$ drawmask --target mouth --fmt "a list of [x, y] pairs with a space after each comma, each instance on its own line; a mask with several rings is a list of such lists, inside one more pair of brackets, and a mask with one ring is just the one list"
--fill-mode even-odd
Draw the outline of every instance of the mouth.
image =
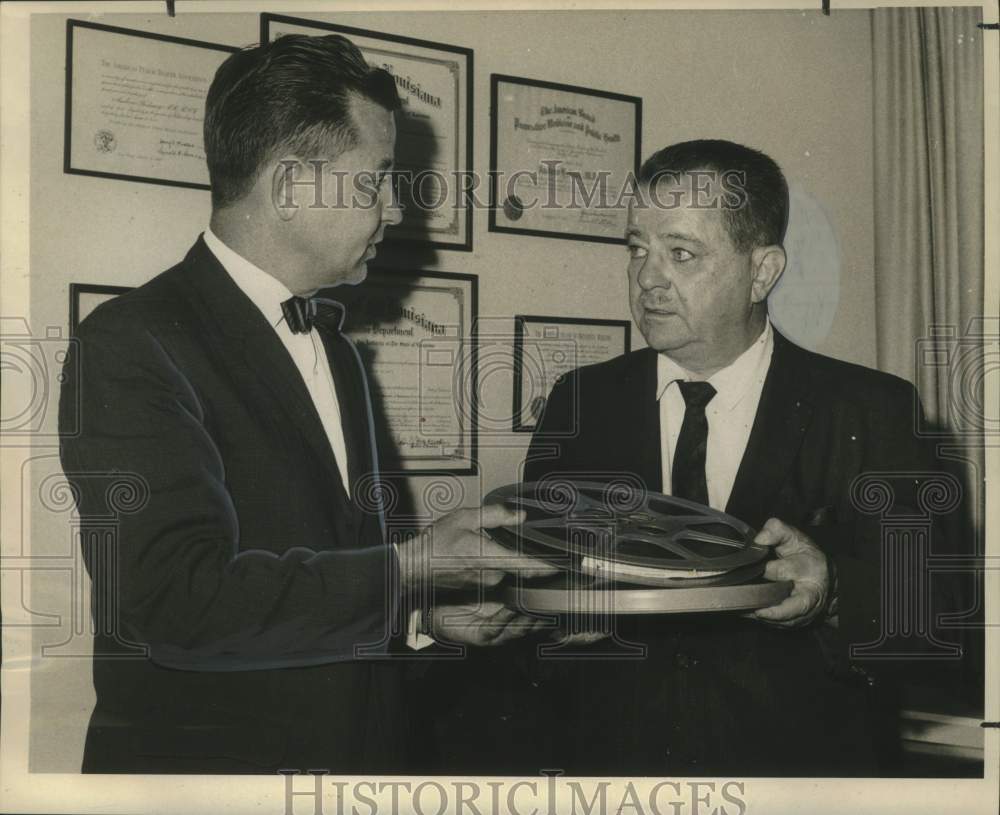
[[655, 308], [647, 306], [643, 306], [643, 309], [646, 316], [656, 318], [668, 317], [676, 315], [675, 311], [671, 309], [660, 307]]

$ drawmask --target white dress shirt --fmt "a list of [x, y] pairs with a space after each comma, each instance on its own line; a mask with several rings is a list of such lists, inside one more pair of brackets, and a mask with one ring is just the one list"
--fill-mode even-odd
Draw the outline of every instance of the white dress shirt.
[[203, 236], [206, 244], [239, 288], [260, 311], [278, 336], [300, 374], [316, 409], [333, 452], [343, 485], [349, 496], [350, 488], [347, 452], [338, 397], [323, 343], [317, 331], [312, 331], [305, 334], [293, 334], [284, 320], [281, 303], [293, 296], [285, 285], [226, 246], [210, 229], [206, 228]]
[[[763, 331], [750, 347], [728, 366], [707, 379], [717, 392], [705, 409], [708, 428], [706, 451], [706, 481], [710, 506], [723, 512], [729, 500], [737, 472], [745, 451], [756, 415], [764, 382], [770, 365], [774, 345], [772, 328], [768, 320]], [[657, 394], [660, 416], [660, 436], [663, 488], [664, 493], [671, 494], [673, 458], [685, 413], [685, 404], [677, 380], [693, 380], [698, 378], [661, 353], [657, 360]]]

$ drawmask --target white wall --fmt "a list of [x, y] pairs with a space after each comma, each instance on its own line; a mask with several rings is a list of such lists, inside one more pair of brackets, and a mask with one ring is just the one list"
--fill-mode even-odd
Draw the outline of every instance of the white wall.
[[[671, 142], [700, 137], [728, 138], [760, 148], [780, 162], [793, 187], [815, 203], [833, 228], [840, 259], [839, 296], [830, 329], [816, 346], [822, 353], [874, 365], [872, 174], [872, 85], [869, 12], [842, 10], [830, 17], [808, 12], [465, 12], [302, 15], [317, 19], [466, 46], [475, 50], [474, 166], [482, 172], [489, 166], [489, 73], [506, 73], [633, 94], [643, 97], [643, 155]], [[208, 221], [208, 192], [68, 175], [62, 172], [65, 50], [65, 16], [52, 14], [33, 19], [31, 42], [31, 323], [36, 336], [47, 326], [67, 326], [69, 282], [138, 285], [177, 261]], [[510, 331], [512, 313], [628, 318], [623, 247], [488, 233], [486, 211], [475, 213], [473, 253], [440, 252], [425, 268], [478, 275], [481, 313], [489, 330]], [[87, 659], [44, 660], [34, 673], [32, 767], [36, 770], [74, 771], [79, 765], [84, 727], [93, 697]], [[183, 14], [168, 16], [106, 15], [99, 22], [235, 45], [254, 43], [258, 32], [257, 14]], [[482, 477], [466, 480], [466, 504], [475, 504], [483, 492], [516, 479], [527, 436], [512, 434], [481, 442]], [[72, 549], [65, 516], [35, 508], [31, 541], [36, 553], [63, 554]], [[35, 611], [68, 613], [68, 580], [52, 576], [33, 580]], [[510, 405], [509, 381], [495, 377], [485, 382], [485, 407]], [[57, 463], [41, 463], [35, 482]]]

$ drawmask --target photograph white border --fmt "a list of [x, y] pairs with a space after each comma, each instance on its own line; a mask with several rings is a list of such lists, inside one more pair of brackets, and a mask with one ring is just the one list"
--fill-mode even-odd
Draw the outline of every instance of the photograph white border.
[[[225, 777], [189, 776], [89, 776], [69, 774], [29, 774], [27, 767], [29, 732], [28, 687], [31, 665], [30, 630], [5, 627], [2, 632], [4, 661], [0, 685], [3, 695], [0, 755], [0, 807], [7, 812], [185, 813], [287, 812], [288, 799], [284, 779], [253, 776]], [[30, 16], [35, 13], [130, 13], [164, 14], [163, 2], [85, 3], [3, 4], [0, 52], [3, 61], [2, 246], [3, 315], [29, 315], [28, 193], [30, 182], [28, 103]], [[933, 812], [996, 813], [1000, 772], [1000, 730], [990, 728], [986, 735], [984, 780], [889, 779], [753, 779], [746, 781], [743, 795], [748, 813], [823, 812]], [[1000, 223], [1000, 186], [998, 182], [998, 135], [1000, 131], [1000, 34], [984, 35], [984, 59], [986, 224]], [[21, 534], [30, 534], [29, 519], [20, 517], [19, 491], [6, 488], [20, 481], [29, 448], [0, 447], [3, 488], [0, 518], [4, 555]], [[616, 3], [615, 10], [676, 8], [699, 9], [755, 8], [808, 9], [820, 14], [820, 1], [678, 2], [673, 1]], [[330, 4], [302, 3], [287, 6], [273, 3], [179, 2], [175, 13], [283, 11], [292, 14], [331, 10]], [[984, 313], [994, 315], [1000, 312], [1000, 235], [988, 227], [985, 240], [986, 274]], [[997, 674], [1000, 663], [1000, 628], [986, 627], [986, 720], [1000, 721]], [[606, 8], [609, 4], [575, 0], [541, 3], [521, 1], [505, 3], [469, 2], [464, 9]], [[393, 10], [454, 9], [453, 2], [353, 2], [337, 2], [336, 11], [371, 9]], [[996, 478], [987, 482], [988, 558], [997, 563], [1000, 505]], [[1000, 568], [993, 566], [985, 572], [988, 619], [996, 619], [1000, 584]], [[556, 780], [551, 810], [540, 806], [539, 812], [558, 811], [569, 802], [565, 778]], [[982, 6], [984, 23], [997, 24], [997, 3], [938, 2], [942, 5]], [[336, 787], [329, 778], [324, 783], [324, 812], [337, 812]], [[1000, 446], [987, 446], [987, 472], [1000, 474]], [[841, 9], [870, 7], [871, 3], [844, 0], [830, 4], [834, 15]], [[294, 801], [296, 812], [313, 812], [309, 794]], [[989, 391], [987, 408], [993, 416], [1000, 411], [997, 393]], [[656, 779], [637, 779], [633, 788], [648, 793]], [[392, 787], [373, 796], [388, 808]], [[478, 779], [505, 782], [500, 801], [511, 791], [512, 779]], [[927, 5], [896, 0], [879, 4], [889, 6]], [[628, 782], [620, 778], [612, 788], [625, 791]], [[600, 779], [589, 779], [583, 788], [593, 790]], [[13, 595], [4, 592], [4, 607]], [[608, 797], [617, 805], [621, 795]]]

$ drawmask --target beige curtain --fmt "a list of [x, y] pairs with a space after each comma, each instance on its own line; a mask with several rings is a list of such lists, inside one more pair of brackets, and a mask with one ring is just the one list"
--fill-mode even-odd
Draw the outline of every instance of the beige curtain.
[[[983, 552], [984, 470], [983, 430], [987, 423], [983, 403], [984, 357], [982, 343], [984, 294], [983, 57], [980, 8], [913, 8], [873, 10], [875, 282], [878, 366], [916, 384], [929, 421], [944, 434], [937, 439], [939, 453], [965, 482], [965, 523], [956, 517], [946, 546], [953, 554], [974, 555]], [[980, 710], [984, 653], [978, 629], [984, 612], [982, 578], [964, 574], [956, 591], [965, 596], [956, 624], [971, 624], [960, 636], [968, 657], [961, 663], [959, 693], [973, 709]], [[956, 691], [948, 679], [935, 683], [935, 699], [951, 698]]]
[[[874, 122], [875, 146], [875, 278], [878, 367], [912, 381], [918, 388], [928, 419], [940, 428], [952, 432], [982, 476], [982, 346], [969, 333], [980, 332], [984, 289], [983, 132], [983, 60], [980, 8], [909, 8], [873, 10]], [[936, 349], [916, 343], [935, 336]]]

